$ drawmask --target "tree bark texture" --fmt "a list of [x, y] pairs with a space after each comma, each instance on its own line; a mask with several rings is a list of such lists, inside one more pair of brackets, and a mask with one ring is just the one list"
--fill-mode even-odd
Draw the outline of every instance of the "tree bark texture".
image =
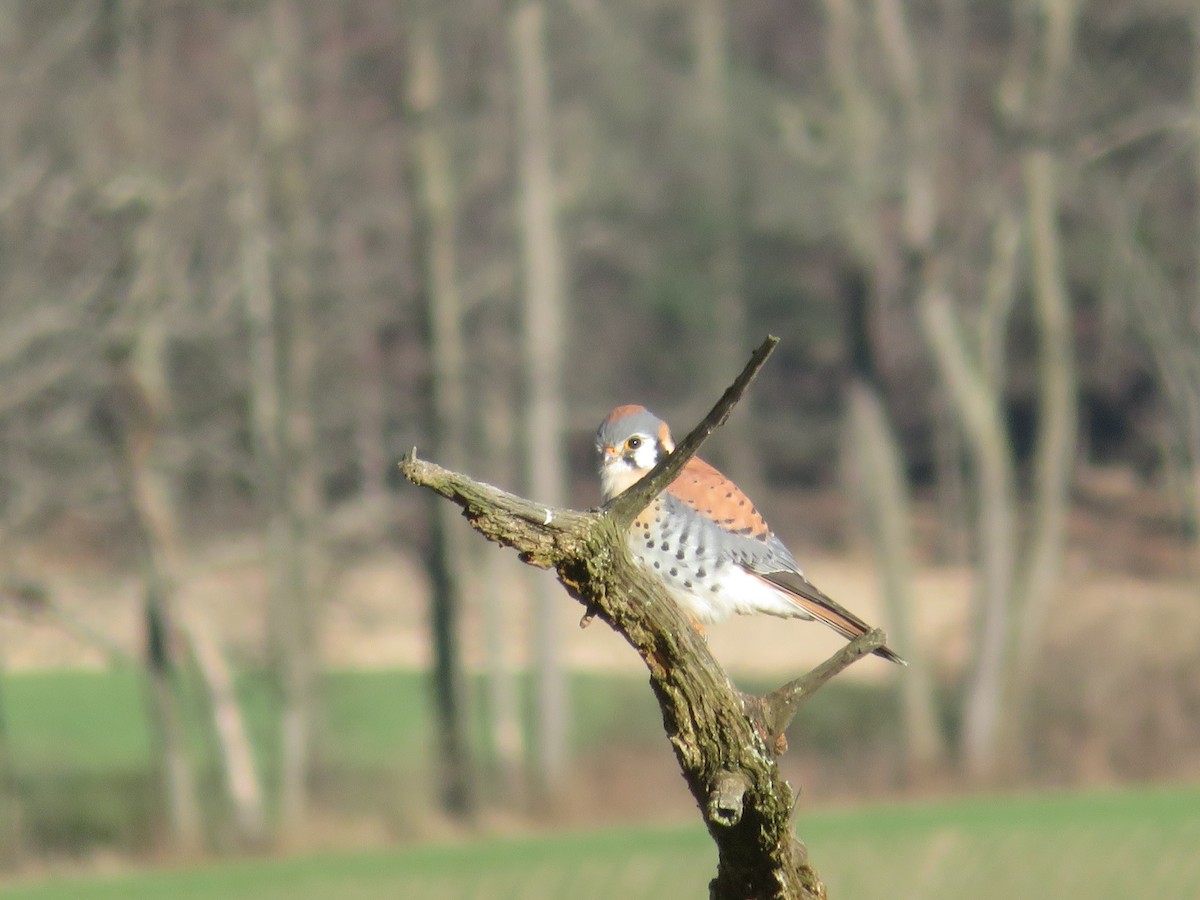
[[706, 418], [676, 449], [639, 483], [598, 510], [580, 511], [553, 507], [516, 496], [417, 458], [414, 450], [400, 465], [407, 479], [457, 503], [472, 526], [490, 540], [515, 549], [525, 563], [554, 571], [567, 592], [585, 607], [584, 624], [599, 616], [627, 640], [641, 656], [650, 674], [651, 687], [662, 710], [665, 731], [719, 853], [718, 872], [709, 889], [716, 900], [824, 898], [826, 890], [791, 827], [796, 798], [781, 777], [775, 759], [786, 745], [783, 733], [799, 706], [824, 682], [858, 658], [881, 646], [885, 636], [877, 629], [847, 645], [825, 664], [763, 698], [741, 694], [709, 651], [705, 641], [660, 586], [635, 565], [626, 547], [626, 532], [634, 516], [675, 477], [704, 440], [725, 418], [776, 343], [773, 337], [761, 346], [747, 367]]

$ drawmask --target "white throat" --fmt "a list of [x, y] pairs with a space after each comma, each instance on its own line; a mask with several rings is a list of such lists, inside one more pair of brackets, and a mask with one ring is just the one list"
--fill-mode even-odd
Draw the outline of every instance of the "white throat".
[[614, 457], [601, 467], [600, 476], [603, 501], [607, 502], [631, 487], [647, 473], [652, 466], [644, 469], [638, 468], [635, 464], [623, 457]]

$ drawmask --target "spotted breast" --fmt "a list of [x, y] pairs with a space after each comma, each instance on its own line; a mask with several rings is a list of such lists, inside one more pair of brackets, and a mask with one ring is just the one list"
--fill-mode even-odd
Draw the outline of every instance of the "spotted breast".
[[769, 531], [764, 520], [746, 498], [728, 482], [722, 484], [715, 469], [698, 459], [693, 459], [674, 483], [636, 518], [630, 530], [630, 548], [636, 559], [655, 572], [673, 597], [699, 623], [719, 622], [736, 613], [764, 612], [781, 616], [811, 619], [811, 615], [760, 579], [748, 574], [743, 567], [750, 564], [797, 569], [795, 561], [782, 543]]

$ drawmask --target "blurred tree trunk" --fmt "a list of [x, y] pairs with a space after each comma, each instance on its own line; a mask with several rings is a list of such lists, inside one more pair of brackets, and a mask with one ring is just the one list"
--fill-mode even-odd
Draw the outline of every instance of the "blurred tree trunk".
[[194, 853], [202, 846], [203, 821], [185, 733], [184, 716], [177, 688], [179, 638], [175, 609], [178, 569], [176, 527], [169, 482], [153, 452], [168, 401], [162, 355], [164, 336], [160, 310], [163, 300], [163, 236], [158, 214], [161, 200], [149, 183], [151, 132], [148, 122], [146, 86], [151, 75], [142, 46], [147, 28], [148, 9], [135, 0], [125, 0], [110, 11], [119, 23], [115, 71], [117, 119], [127, 154], [142, 163], [142, 195], [133, 202], [142, 204], [142, 220], [134, 227], [130, 251], [132, 280], [128, 290], [133, 338], [109, 349], [109, 379], [93, 420], [115, 454], [121, 489], [138, 535], [144, 591], [145, 663], [149, 679], [150, 701], [159, 747], [172, 848], [181, 853]]
[[286, 520], [283, 509], [284, 476], [279, 430], [280, 411], [278, 350], [274, 316], [274, 297], [271, 282], [271, 238], [266, 216], [266, 201], [259, 154], [251, 153], [243, 165], [243, 181], [234, 202], [234, 217], [240, 228], [242, 288], [240, 294], [248, 361], [248, 387], [250, 422], [256, 468], [256, 493], [267, 518], [267, 546], [270, 582], [270, 603], [272, 607], [282, 606], [285, 599], [286, 579], [282, 569], [287, 538]]
[[867, 315], [868, 287], [857, 272], [847, 279], [845, 303], [847, 313], [852, 375], [849, 388], [847, 442], [853, 452], [854, 487], [873, 552], [894, 646], [898, 647], [910, 664], [899, 681], [904, 726], [905, 764], [910, 780], [935, 773], [946, 760], [946, 748], [936, 709], [935, 694], [924, 648], [918, 640], [914, 621], [915, 603], [911, 550], [913, 545], [909, 487], [900, 444], [889, 422], [871, 345]]
[[227, 795], [231, 803], [238, 846], [245, 848], [262, 846], [268, 836], [262, 786], [254, 758], [253, 748], [238, 699], [234, 675], [216, 638], [206, 623], [194, 613], [185, 617], [184, 627], [189, 644], [190, 656], [196, 667], [204, 690], [208, 715], [211, 719]]
[[[542, 503], [561, 506], [566, 497], [563, 379], [566, 298], [558, 230], [553, 164], [553, 138], [550, 86], [544, 34], [545, 7], [541, 0], [516, 0], [510, 14], [510, 35], [517, 110], [520, 183], [519, 217], [524, 259], [523, 357], [525, 369], [525, 414], [523, 418], [529, 494]], [[559, 652], [561, 608], [556, 585], [548, 574], [536, 574], [533, 610], [537, 733], [534, 751], [535, 779], [543, 800], [550, 800], [560, 789], [567, 767], [567, 711], [563, 665]]]
[[[1181, 380], [1183, 384], [1182, 418], [1191, 492], [1192, 514], [1192, 531], [1196, 538], [1197, 562], [1200, 567], [1200, 367], [1192, 356], [1193, 365], [1186, 369]], [[1193, 8], [1190, 21], [1192, 68], [1191, 103], [1193, 131], [1192, 145], [1193, 177], [1193, 190], [1200, 195], [1200, 8]], [[1200, 204], [1195, 204], [1196, 247], [1195, 252], [1196, 267], [1189, 304], [1193, 313], [1185, 319], [1192, 325], [1185, 333], [1200, 339]]]
[[304, 42], [298, 11], [289, 0], [274, 0], [268, 9], [262, 37], [255, 46], [253, 72], [259, 119], [256, 147], [246, 164], [247, 182], [242, 191], [243, 259], [252, 377], [251, 393], [262, 496], [267, 513], [272, 575], [270, 626], [282, 699], [280, 821], [284, 835], [294, 835], [307, 821], [312, 760], [318, 590], [327, 569], [319, 533], [320, 489], [313, 404], [317, 338], [314, 321], [313, 255], [318, 247], [304, 152], [306, 112], [301, 100]]
[[[1070, 300], [1062, 256], [1059, 218], [1062, 165], [1049, 148], [1056, 136], [1072, 60], [1079, 9], [1078, 0], [1042, 0], [1023, 18], [1024, 38], [1018, 28], [1008, 111], [1018, 128], [1042, 138], [1021, 152], [1026, 227], [1031, 265], [1030, 283], [1037, 340], [1038, 423], [1033, 468], [1032, 505], [1027, 517], [1027, 537], [1016, 560], [1011, 645], [1005, 649], [1006, 684], [997, 689], [1002, 693], [1000, 754], [1027, 749], [1024, 732], [1030, 710], [1029, 698], [1046, 618], [1059, 583], [1066, 541], [1066, 522], [1077, 441], [1078, 389]], [[1037, 50], [1031, 65], [1021, 41]], [[994, 390], [1002, 396], [1003, 382], [996, 380]]]
[[99, 430], [115, 451], [122, 490], [138, 534], [144, 592], [145, 664], [149, 680], [151, 710], [159, 747], [171, 845], [178, 852], [190, 854], [199, 850], [202, 843], [202, 816], [185, 732], [184, 717], [176, 687], [178, 635], [174, 606], [175, 574], [172, 570], [171, 549], [177, 545], [167, 483], [149, 457], [157, 436], [162, 410], [150, 396], [131, 359], [129, 347], [112, 350], [110, 380], [96, 413]]
[[[938, 237], [938, 224], [946, 214], [936, 192], [940, 147], [936, 132], [952, 118], [960, 79], [951, 71], [942, 71], [941, 92], [931, 89], [921, 67], [904, 5], [898, 0], [875, 0], [876, 23], [883, 55], [900, 102], [905, 139], [902, 232], [907, 267], [914, 284], [923, 331], [966, 439], [977, 482], [976, 542], [978, 561], [975, 657], [964, 700], [962, 751], [965, 770], [976, 781], [994, 778], [1015, 750], [1027, 674], [1040, 640], [1042, 620], [1056, 584], [1064, 546], [1065, 514], [1075, 439], [1075, 381], [1069, 308], [1058, 247], [1057, 205], [1053, 158], [1044, 146], [1023, 151], [1025, 216], [1034, 265], [1032, 288], [1039, 343], [1039, 393], [1038, 442], [1029, 545], [1018, 547], [1016, 462], [1006, 421], [1002, 350], [1003, 323], [1011, 311], [1018, 264], [1011, 220], [1020, 216], [1006, 207], [997, 222], [978, 338], [963, 325], [951, 297], [951, 260]], [[1011, 77], [998, 88], [1000, 105], [1022, 132], [1032, 124], [1046, 138], [1057, 110], [1057, 97], [1070, 64], [1076, 11], [1074, 0], [1045, 0], [1030, 11], [1020, 10], [1013, 40]], [[1028, 54], [1030, 35], [1042, 35], [1041, 54]], [[953, 46], [945, 54], [962, 58]], [[1013, 203], [1006, 191], [1001, 204]]]
[[[152, 395], [150, 386], [165, 384], [161, 345], [152, 345], [139, 352], [114, 351], [111, 381], [99, 411], [103, 431], [117, 450], [121, 480], [140, 538], [146, 594], [147, 663], [154, 714], [164, 755], [164, 769], [174, 838], [179, 849], [189, 853], [200, 847], [202, 820], [187, 742], [179, 680], [184, 675], [175, 656], [182, 649], [193, 663], [207, 702], [209, 734], [221, 760], [225, 792], [234, 812], [238, 840], [241, 845], [260, 844], [265, 836], [262, 792], [251, 745], [230, 675], [214, 636], [199, 624], [197, 610], [189, 614], [178, 605], [184, 556], [170, 483], [156, 448], [160, 424], [167, 417], [166, 394]], [[142, 335], [158, 333], [154, 325], [143, 329]]]
[[[747, 316], [740, 243], [739, 174], [735, 160], [734, 131], [731, 114], [728, 41], [725, 0], [698, 0], [692, 6], [692, 24], [695, 59], [696, 107], [701, 126], [699, 152], [706, 214], [702, 228], [712, 314], [707, 324], [705, 340], [710, 350], [703, 365], [698, 362], [706, 393], [714, 394], [723, 389], [726, 378], [742, 364], [748, 347]], [[754, 440], [756, 431], [752, 423], [743, 423], [740, 427], [722, 430], [710, 441], [708, 453], [751, 495], [761, 493], [762, 471]], [[747, 404], [740, 414], [752, 420], [752, 404]]]
[[1066, 546], [1067, 518], [1078, 434], [1077, 378], [1071, 320], [1071, 307], [1062, 259], [1059, 213], [1058, 165], [1048, 151], [1040, 148], [1025, 153], [1024, 166], [1028, 210], [1034, 305], [1038, 339], [1038, 361], [1039, 423], [1034, 462], [1033, 504], [1018, 589], [1019, 611], [1008, 726], [1013, 744], [1022, 747], [1031, 706], [1029, 697], [1042, 643], [1045, 622], [1059, 584]]
[[978, 495], [976, 530], [978, 565], [976, 589], [977, 605], [974, 670], [970, 673], [964, 701], [962, 748], [964, 768], [971, 778], [984, 781], [996, 775], [1001, 759], [999, 743], [1007, 656], [1011, 638], [1011, 608], [1016, 557], [1015, 484], [1011, 449], [999, 397], [970, 359], [968, 340], [943, 287], [930, 285], [923, 290], [920, 305], [921, 322], [937, 366], [963, 428], [975, 467]]
[[[495, 772], [492, 782], [496, 787], [496, 800], [510, 807], [522, 798], [524, 783], [522, 771], [525, 760], [525, 737], [520, 710], [518, 686], [509, 653], [506, 624], [515, 616], [504, 588], [527, 577], [522, 570], [517, 578], [509, 577], [512, 562], [506, 555], [472, 540], [478, 551], [484, 554], [480, 568], [487, 683], [488, 738]], [[486, 367], [477, 390], [477, 407], [486, 459], [480, 461], [482, 474], [491, 484], [513, 484], [517, 476], [516, 454], [517, 436], [512, 412], [516, 406], [505, 354], [510, 336], [497, 328], [495, 338], [483, 351]]]
[[[153, 157], [154, 134], [149, 117], [154, 86], [167, 66], [168, 35], [153, 33], [152, 52], [144, 53], [149, 11], [129, 1], [109, 11], [120, 24], [117, 72], [121, 132], [130, 158], [140, 161], [128, 202], [142, 213], [134, 228], [130, 253], [132, 278], [127, 307], [131, 316], [132, 343], [114, 348], [111, 358], [111, 383], [98, 413], [105, 435], [117, 453], [123, 488], [141, 538], [146, 595], [147, 651], [152, 703], [165, 756], [164, 767], [173, 833], [181, 850], [190, 852], [200, 846], [202, 820], [187, 748], [175, 652], [184, 648], [194, 662], [220, 654], [207, 631], [200, 634], [177, 606], [185, 560], [170, 481], [159, 441], [161, 425], [170, 415], [166, 352], [170, 283], [165, 260], [169, 251], [164, 235], [170, 232], [163, 213], [171, 198], [151, 177], [158, 163]], [[259, 841], [263, 834], [261, 796], [252, 753], [235, 697], [210, 680], [212, 669], [202, 665], [195, 671], [210, 700], [208, 729], [223, 762], [226, 792], [235, 810], [242, 841]]]
[[[432, 363], [431, 404], [432, 433], [439, 457], [454, 461], [453, 466], [464, 465], [467, 441], [466, 361], [457, 257], [456, 211], [450, 149], [445, 138], [437, 12], [440, 6], [433, 0], [420, 0], [414, 5], [409, 37], [411, 65], [408, 81], [408, 102], [416, 127], [415, 177], [421, 212], [419, 229]], [[441, 769], [441, 800], [446, 811], [455, 817], [469, 817], [476, 805], [468, 725], [468, 701], [461, 646], [461, 616], [464, 574], [474, 558], [466, 542], [467, 527], [452, 508], [430, 497], [431, 539], [426, 558], [432, 588], [430, 618], [434, 656], [434, 686], [439, 732], [438, 758]]]
[[851, 159], [842, 225], [855, 256], [854, 269], [845, 280], [846, 339], [850, 352], [852, 374], [847, 407], [847, 441], [853, 452], [854, 487], [881, 584], [889, 629], [911, 666], [899, 678], [905, 733], [906, 767], [910, 778], [929, 773], [946, 757], [945, 739], [936, 712], [935, 690], [924, 649], [916, 641], [914, 585], [910, 552], [912, 545], [909, 486], [900, 445], [887, 416], [868, 321], [870, 294], [884, 292], [886, 256], [878, 227], [880, 187], [875, 159], [881, 151], [880, 115], [857, 67], [864, 30], [855, 4], [843, 0], [826, 0], [830, 67], [842, 112], [838, 147]]

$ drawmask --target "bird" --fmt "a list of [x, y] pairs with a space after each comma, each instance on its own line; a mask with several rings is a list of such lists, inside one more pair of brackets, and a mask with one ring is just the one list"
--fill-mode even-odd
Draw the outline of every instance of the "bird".
[[[849, 640], [870, 631], [869, 625], [810, 583], [786, 545], [774, 534], [759, 511], [738, 486], [709, 463], [692, 456], [672, 483], [635, 517], [628, 532], [628, 546], [635, 560], [664, 586], [697, 627], [726, 620], [734, 614], [764, 614], [822, 622]], [[602, 495], [605, 503], [629, 489], [676, 447], [667, 423], [639, 404], [615, 407], [598, 427], [595, 441]], [[883, 645], [873, 653], [903, 666], [907, 663], [892, 649]]]

